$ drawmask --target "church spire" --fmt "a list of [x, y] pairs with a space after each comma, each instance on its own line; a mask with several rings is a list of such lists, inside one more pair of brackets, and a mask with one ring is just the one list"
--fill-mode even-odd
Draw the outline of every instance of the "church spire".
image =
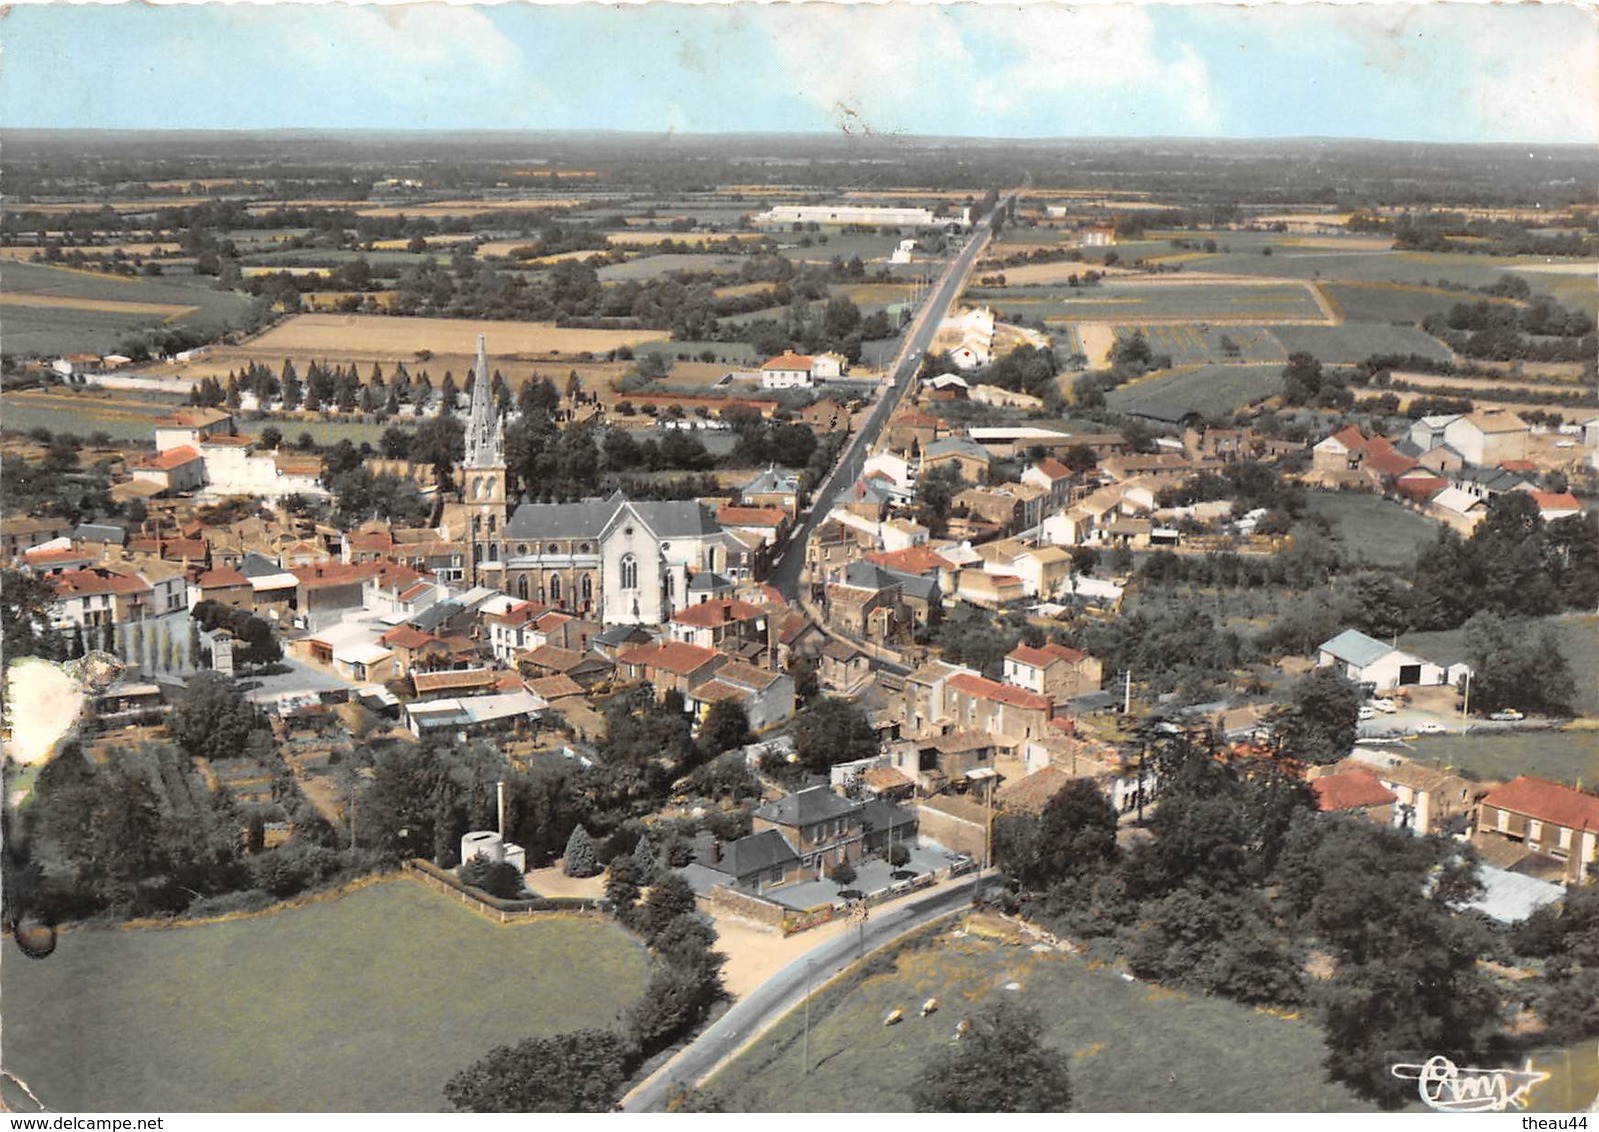
[[503, 432], [493, 395], [488, 368], [485, 337], [479, 334], [477, 342], [477, 354], [473, 374], [470, 407], [465, 439], [466, 447], [464, 466], [470, 468], [495, 468], [504, 466]]

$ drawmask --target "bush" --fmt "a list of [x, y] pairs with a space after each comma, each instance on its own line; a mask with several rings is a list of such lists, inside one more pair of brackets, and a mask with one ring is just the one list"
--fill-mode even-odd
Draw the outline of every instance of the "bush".
[[506, 861], [495, 861], [483, 855], [476, 855], [459, 867], [459, 877], [464, 884], [478, 888], [492, 896], [502, 899], [514, 899], [522, 893], [524, 887], [522, 876], [515, 866]]
[[569, 839], [565, 850], [563, 872], [568, 876], [579, 878], [595, 876], [601, 871], [593, 841], [582, 825], [575, 827]]
[[910, 862], [910, 853], [907, 847], [902, 844], [897, 844], [891, 847], [889, 854], [889, 863], [897, 869], [904, 866]]
[[831, 879], [836, 883], [843, 886], [847, 886], [853, 883], [857, 876], [855, 868], [847, 860], [833, 867], [830, 872]]

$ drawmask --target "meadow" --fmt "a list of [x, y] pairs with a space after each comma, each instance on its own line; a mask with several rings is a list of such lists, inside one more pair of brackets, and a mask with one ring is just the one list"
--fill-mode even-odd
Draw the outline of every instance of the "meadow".
[[[1319, 1029], [1308, 1021], [1122, 979], [1112, 969], [1085, 959], [980, 938], [945, 934], [922, 948], [902, 950], [891, 963], [872, 962], [867, 978], [830, 987], [815, 996], [809, 1014], [810, 1076], [804, 1075], [803, 1009], [786, 1018], [708, 1083], [730, 1111], [910, 1112], [910, 1087], [929, 1058], [949, 1048], [956, 1024], [966, 1011], [1011, 994], [1042, 1015], [1047, 1045], [1069, 1055], [1074, 1111], [1333, 1112], [1376, 1111], [1346, 1089], [1327, 1081], [1321, 1063], [1325, 1052]], [[886, 1029], [881, 1020], [895, 1007], [905, 1010], [905, 1022]], [[916, 1007], [935, 996], [941, 1008], [924, 1020]]]
[[1227, 414], [1280, 393], [1282, 388], [1281, 367], [1277, 365], [1209, 365], [1167, 371], [1106, 392], [1106, 406], [1115, 412], [1132, 413], [1151, 407], [1174, 408], [1183, 413], [1192, 412], [1209, 417]]
[[1469, 778], [1484, 781], [1506, 781], [1524, 774], [1591, 789], [1599, 782], [1599, 732], [1589, 728], [1564, 731], [1549, 730], [1527, 731], [1479, 730], [1457, 735], [1420, 737], [1412, 741], [1412, 757], [1423, 763], [1457, 770]]
[[50, 958], [33, 962], [10, 952], [0, 973], [6, 1007], [6, 1063], [51, 1109], [73, 1111], [440, 1111], [445, 1081], [495, 1045], [587, 1026], [607, 1026], [643, 989], [648, 962], [641, 946], [610, 922], [572, 917], [503, 926], [480, 918], [446, 897], [409, 881], [392, 879], [331, 899], [261, 916], [159, 930], [82, 930], [65, 933]]
[[741, 257], [714, 253], [643, 255], [619, 264], [608, 264], [598, 269], [598, 276], [603, 283], [651, 279], [673, 272], [736, 272], [744, 261]]
[[1352, 492], [1312, 492], [1307, 497], [1309, 513], [1327, 519], [1348, 556], [1379, 566], [1407, 566], [1414, 561], [1418, 552], [1436, 540], [1441, 524], [1391, 501], [1367, 493]]

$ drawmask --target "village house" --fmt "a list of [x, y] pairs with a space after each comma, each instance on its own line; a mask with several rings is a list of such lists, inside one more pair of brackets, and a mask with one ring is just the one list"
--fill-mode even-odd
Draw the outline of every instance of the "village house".
[[740, 599], [723, 598], [690, 606], [675, 613], [666, 627], [671, 640], [684, 641], [712, 650], [739, 651], [737, 646], [753, 644], [757, 653], [768, 646], [768, 611], [763, 607]]
[[991, 462], [991, 456], [987, 449], [963, 437], [950, 436], [930, 442], [922, 448], [918, 476], [924, 478], [933, 470], [945, 465], [953, 466], [962, 480], [968, 483], [981, 484], [987, 477]]
[[501, 734], [531, 734], [548, 705], [529, 690], [408, 703], [404, 707], [406, 726], [418, 739], [435, 736], [462, 742], [479, 737]]
[[1052, 456], [1045, 456], [1028, 467], [1021, 475], [1021, 483], [1046, 491], [1045, 510], [1052, 511], [1061, 507], [1069, 500], [1073, 474], [1067, 467]]
[[944, 685], [943, 717], [952, 727], [984, 732], [990, 735], [1019, 742], [1045, 734], [1052, 711], [1049, 700], [1040, 695], [977, 675], [963, 672], [948, 678]]
[[814, 384], [812, 369], [814, 362], [812, 356], [784, 353], [765, 362], [760, 368], [759, 386], [764, 389], [808, 388]]
[[759, 733], [786, 722], [793, 717], [795, 710], [794, 680], [787, 674], [737, 661], [731, 661], [717, 668], [711, 678], [695, 686], [686, 697], [688, 709], [698, 723], [702, 721], [713, 703], [723, 700], [733, 700], [744, 708], [751, 730]]
[[1381, 825], [1394, 825], [1394, 814], [1398, 799], [1394, 792], [1385, 787], [1375, 774], [1365, 768], [1327, 774], [1311, 779], [1309, 785], [1316, 799], [1317, 809], [1323, 813], [1335, 813], [1361, 817]]
[[755, 508], [779, 508], [792, 518], [799, 512], [799, 473], [780, 469], [773, 466], [757, 475], [740, 489], [740, 498], [745, 506]]
[[817, 671], [818, 680], [824, 690], [841, 696], [853, 696], [860, 692], [871, 679], [871, 660], [866, 653], [854, 645], [835, 638], [830, 638], [820, 652]]
[[1347, 760], [1339, 764], [1340, 770], [1359, 769], [1371, 772], [1397, 798], [1393, 810], [1393, 824], [1398, 828], [1411, 830], [1419, 835], [1454, 834], [1469, 830], [1474, 824], [1477, 800], [1486, 788], [1457, 774], [1392, 755], [1384, 751], [1357, 748]]
[[1060, 704], [1076, 696], [1100, 690], [1102, 679], [1102, 663], [1079, 650], [1054, 643], [1050, 643], [1038, 648], [1020, 644], [1004, 658], [1004, 681], [1041, 696], [1055, 704]]
[[659, 699], [669, 692], [676, 691], [686, 697], [695, 687], [709, 679], [719, 668], [730, 662], [730, 658], [714, 650], [681, 641], [667, 641], [624, 651], [618, 655], [618, 675], [623, 681], [650, 683], [654, 688]]
[[755, 835], [770, 830], [779, 833], [800, 858], [802, 867], [819, 873], [842, 863], [858, 864], [863, 855], [865, 835], [862, 804], [838, 796], [825, 786], [815, 786], [758, 806], [751, 817]]
[[3, 547], [3, 559], [8, 562], [15, 562], [26, 550], [67, 537], [75, 525], [66, 519], [49, 516], [39, 518], [7, 516], [0, 520], [0, 543]]
[[1476, 840], [1484, 848], [1495, 846], [1538, 858], [1543, 870], [1570, 884], [1585, 884], [1599, 863], [1599, 795], [1531, 776], [1521, 776], [1488, 792], [1481, 800], [1477, 813]]
[[149, 583], [133, 571], [117, 571], [102, 566], [67, 571], [48, 578], [55, 594], [50, 611], [51, 624], [57, 628], [81, 627], [86, 628], [143, 619], [152, 615], [153, 590]]

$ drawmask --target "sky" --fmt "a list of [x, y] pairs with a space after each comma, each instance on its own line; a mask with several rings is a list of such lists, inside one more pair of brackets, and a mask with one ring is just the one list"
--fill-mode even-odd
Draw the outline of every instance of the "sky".
[[988, 4], [512, 4], [15, 4], [0, 20], [0, 123], [7, 127], [130, 129], [600, 129], [666, 133], [870, 131], [874, 133], [979, 137], [1339, 137], [1423, 141], [1599, 144], [1599, 7], [1576, 3], [1296, 5]]

